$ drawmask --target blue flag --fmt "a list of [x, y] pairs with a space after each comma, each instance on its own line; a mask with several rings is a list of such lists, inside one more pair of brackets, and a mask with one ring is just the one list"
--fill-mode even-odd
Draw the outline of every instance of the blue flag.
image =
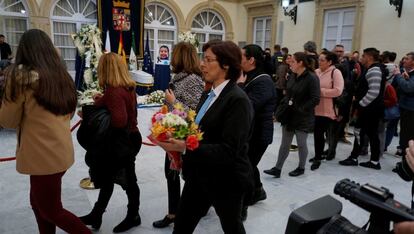
[[146, 36], [146, 41], [144, 53], [143, 67], [142, 69], [143, 71], [148, 73], [152, 75], [153, 75], [153, 64], [151, 58], [149, 43], [149, 39], [148, 32]]

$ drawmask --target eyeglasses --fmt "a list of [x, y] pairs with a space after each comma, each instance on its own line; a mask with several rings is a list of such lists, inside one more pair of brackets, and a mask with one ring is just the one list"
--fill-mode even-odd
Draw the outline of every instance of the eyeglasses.
[[215, 58], [214, 58], [205, 57], [200, 60], [204, 63], [210, 63], [218, 60]]

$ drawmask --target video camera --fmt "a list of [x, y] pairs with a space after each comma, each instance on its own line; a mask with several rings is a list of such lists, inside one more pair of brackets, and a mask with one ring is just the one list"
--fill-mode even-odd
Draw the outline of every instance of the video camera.
[[340, 215], [342, 208], [341, 202], [328, 195], [311, 202], [293, 211], [290, 215], [285, 233], [288, 234], [307, 234], [311, 233], [324, 234], [363, 234], [367, 233], [376, 234], [381, 234], [390, 233], [390, 222], [398, 223], [404, 221], [414, 221], [414, 214], [412, 210], [399, 202], [393, 199], [394, 195], [386, 188], [382, 187], [380, 188], [367, 184], [361, 186], [357, 183], [348, 179], [344, 179], [336, 183], [334, 193], [348, 200], [371, 213], [369, 221], [365, 226], [361, 228], [354, 225], [344, 217]]

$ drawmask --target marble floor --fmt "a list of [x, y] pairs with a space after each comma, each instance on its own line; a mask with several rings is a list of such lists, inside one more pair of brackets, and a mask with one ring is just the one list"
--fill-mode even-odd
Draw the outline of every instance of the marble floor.
[[[297, 152], [292, 152], [285, 163], [280, 180], [264, 174], [261, 176], [267, 195], [267, 199], [249, 208], [249, 214], [245, 226], [247, 233], [259, 234], [264, 233], [284, 233], [289, 215], [293, 210], [317, 198], [330, 194], [343, 203], [343, 210], [342, 214], [355, 224], [361, 226], [368, 220], [368, 213], [351, 203], [333, 194], [333, 189], [336, 182], [344, 178], [349, 178], [361, 183], [369, 183], [388, 188], [395, 194], [395, 198], [405, 204], [410, 204], [410, 198], [411, 184], [403, 181], [391, 171], [396, 162], [401, 159], [387, 153], [381, 159], [382, 170], [378, 171], [359, 167], [344, 167], [338, 165], [338, 160], [345, 158], [351, 151], [351, 145], [339, 144], [337, 158], [329, 162], [324, 162], [318, 171], [310, 171], [308, 164], [304, 175], [296, 178], [289, 177], [287, 173], [296, 168], [298, 161]], [[143, 146], [137, 158], [136, 165], [136, 171], [141, 192], [141, 203], [140, 212], [142, 219], [142, 224], [126, 233], [172, 233], [172, 227], [161, 229], [152, 228], [152, 222], [163, 217], [167, 211], [166, 182], [163, 171], [164, 161], [164, 153], [160, 148], [147, 146]], [[0, 162], [0, 234], [15, 234], [38, 233], [35, 219], [28, 200], [29, 182], [29, 176], [16, 173], [14, 161]], [[67, 172], [63, 178], [62, 197], [64, 207], [79, 216], [86, 214], [90, 211], [98, 195], [98, 190], [84, 190], [79, 187], [79, 181], [88, 175], [88, 169], [84, 162], [84, 151], [76, 141], [76, 136], [74, 131], [74, 141], [76, 162]], [[112, 228], [122, 220], [126, 213], [126, 194], [117, 185], [104, 217], [101, 229], [95, 233], [112, 233]], [[275, 163], [281, 139], [281, 129], [279, 124], [275, 124], [274, 139], [273, 144], [269, 146], [259, 165], [260, 171], [273, 167]], [[210, 209], [208, 215], [201, 220], [195, 232], [201, 234], [222, 233], [219, 221], [213, 209]], [[14, 131], [9, 130], [0, 130], [0, 157], [13, 156], [16, 144]], [[139, 126], [143, 135], [148, 134], [150, 116], [154, 109], [139, 109]], [[313, 157], [313, 135], [308, 137], [309, 157]], [[393, 143], [389, 148], [391, 154], [395, 152], [397, 141], [395, 137]], [[359, 161], [364, 161], [369, 158], [361, 156]], [[57, 233], [65, 233], [59, 229]], [[73, 123], [78, 120], [74, 118]]]

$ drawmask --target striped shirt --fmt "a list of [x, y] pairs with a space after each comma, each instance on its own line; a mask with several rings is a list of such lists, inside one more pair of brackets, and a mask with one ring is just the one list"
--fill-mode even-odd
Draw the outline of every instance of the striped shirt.
[[368, 85], [368, 91], [359, 103], [362, 107], [366, 107], [367, 106], [377, 98], [380, 92], [382, 76], [382, 73], [380, 67], [374, 66], [368, 70], [366, 74], [366, 78]]

